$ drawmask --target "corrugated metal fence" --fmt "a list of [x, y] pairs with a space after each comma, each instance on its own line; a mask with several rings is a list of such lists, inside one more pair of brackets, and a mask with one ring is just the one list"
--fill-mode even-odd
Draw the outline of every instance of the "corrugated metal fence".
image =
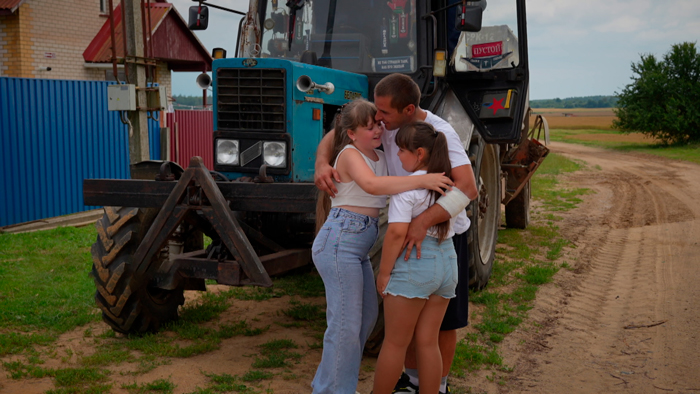
[[194, 156], [198, 156], [202, 157], [205, 165], [208, 169], [213, 170], [213, 111], [185, 110], [178, 110], [173, 114], [168, 114], [167, 120], [167, 124], [170, 129], [170, 156], [172, 161], [176, 162], [186, 169], [189, 166], [190, 158]]
[[[2, 176], [0, 183], [0, 226], [74, 213], [94, 208], [83, 205], [82, 182], [84, 178], [112, 178], [125, 179], [129, 177], [128, 131], [119, 119], [119, 113], [107, 111], [107, 86], [113, 82], [33, 79], [0, 77], [0, 144]], [[157, 121], [149, 120], [150, 155], [152, 159], [160, 159], [160, 129]]]

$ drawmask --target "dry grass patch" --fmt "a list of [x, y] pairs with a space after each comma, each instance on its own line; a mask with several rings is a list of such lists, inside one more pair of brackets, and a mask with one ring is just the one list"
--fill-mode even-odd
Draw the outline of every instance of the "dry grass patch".
[[[544, 108], [542, 109], [533, 109], [534, 114], [538, 114], [542, 115], [547, 119], [550, 129], [587, 129], [612, 130], [612, 122], [616, 117], [612, 108], [599, 108], [589, 109], [585, 108], [565, 109]], [[534, 122], [534, 117], [531, 117], [531, 128]]]

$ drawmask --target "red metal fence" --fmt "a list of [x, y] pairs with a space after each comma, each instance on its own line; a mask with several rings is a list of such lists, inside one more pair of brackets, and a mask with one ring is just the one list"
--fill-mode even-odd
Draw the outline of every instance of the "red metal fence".
[[178, 110], [167, 115], [167, 125], [170, 129], [170, 160], [175, 162], [186, 168], [189, 166], [190, 158], [194, 156], [198, 156], [202, 157], [205, 165], [209, 170], [213, 170], [213, 111], [186, 110]]

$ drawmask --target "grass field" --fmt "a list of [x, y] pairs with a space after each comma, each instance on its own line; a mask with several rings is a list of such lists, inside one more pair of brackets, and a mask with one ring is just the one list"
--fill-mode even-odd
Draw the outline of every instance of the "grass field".
[[[681, 146], [665, 146], [659, 141], [640, 133], [622, 133], [611, 128], [615, 116], [612, 109], [558, 109], [546, 108], [544, 109], [533, 109], [534, 113], [545, 117], [549, 126], [551, 140], [625, 151], [632, 151], [664, 157], [672, 159], [688, 161], [700, 164], [700, 144]], [[531, 127], [535, 118], [531, 117]]]
[[[542, 109], [532, 109], [535, 115], [542, 115], [547, 119], [550, 129], [589, 129], [612, 130], [612, 121], [616, 118], [612, 108], [591, 109], [586, 109], [582, 108], [574, 109], [564, 109], [544, 108]], [[531, 127], [534, 120], [534, 116], [531, 119]]]

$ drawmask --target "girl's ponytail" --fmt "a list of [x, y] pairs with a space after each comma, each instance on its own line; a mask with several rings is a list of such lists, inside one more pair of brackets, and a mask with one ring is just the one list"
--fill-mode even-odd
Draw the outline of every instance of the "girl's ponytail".
[[439, 132], [435, 132], [435, 137], [432, 149], [430, 149], [430, 156], [426, 164], [428, 173], [437, 173], [444, 172], [447, 177], [451, 177], [451, 163], [449, 159], [449, 153], [447, 141], [444, 133]]
[[[444, 172], [446, 177], [451, 177], [451, 163], [449, 159], [449, 152], [446, 138], [443, 132], [436, 132], [433, 148], [430, 151], [430, 155], [427, 164], [427, 173], [437, 173]], [[437, 232], [439, 244], [446, 238], [449, 232], [450, 224], [449, 220], [441, 223], [435, 225]], [[433, 204], [441, 195], [437, 192], [431, 191]]]
[[[423, 148], [426, 152], [427, 158], [426, 167], [427, 173], [443, 173], [450, 178], [451, 174], [451, 163], [449, 159], [449, 152], [446, 138], [444, 134], [435, 130], [432, 125], [425, 122], [417, 121], [405, 125], [400, 128], [395, 138], [396, 144], [401, 148], [414, 152], [419, 148]], [[438, 242], [442, 242], [446, 237], [449, 231], [450, 225], [449, 220], [435, 225], [438, 236]], [[430, 203], [432, 204], [442, 195], [435, 191], [429, 191]]]

